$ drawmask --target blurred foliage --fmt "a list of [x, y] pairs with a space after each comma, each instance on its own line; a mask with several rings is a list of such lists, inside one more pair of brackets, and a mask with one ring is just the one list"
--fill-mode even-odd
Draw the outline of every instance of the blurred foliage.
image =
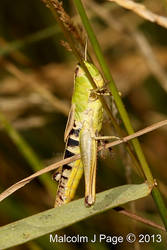
[[[73, 86], [73, 77], [76, 61], [71, 53], [61, 46], [60, 41], [64, 38], [51, 13], [40, 0], [20, 1], [0, 0], [0, 110], [46, 166], [62, 158], [64, 146], [63, 137], [67, 116], [50, 103], [33, 85], [33, 81], [47, 90], [69, 109]], [[114, 4], [109, 4], [102, 1], [84, 0], [85, 6], [98, 39], [102, 47], [115, 81], [131, 118], [132, 123], [136, 131], [161, 120], [166, 119], [167, 94], [165, 90], [165, 80], [167, 64], [167, 30], [157, 25], [144, 20], [131, 12], [123, 9]], [[55, 194], [49, 193], [48, 189], [38, 178], [0, 203], [0, 221], [3, 225], [47, 209], [53, 206], [57, 186], [54, 182]], [[93, 234], [120, 235], [124, 236], [131, 231], [137, 234], [156, 234], [160, 232], [130, 219], [113, 211], [108, 211], [62, 230], [56, 233], [60, 235], [86, 235], [91, 237]], [[123, 146], [112, 149], [112, 155], [108, 154], [107, 159], [99, 159], [97, 173], [97, 192], [129, 182], [140, 183], [140, 179], [134, 171], [123, 147]], [[31, 167], [1, 126], [0, 137], [0, 190], [3, 190], [34, 172]], [[167, 198], [167, 175], [166, 168], [167, 156], [166, 152], [167, 144], [167, 129], [165, 127], [139, 138], [155, 178], [159, 180], [161, 193]], [[87, 249], [94, 249], [98, 247], [105, 249], [111, 248], [111, 244], [104, 243], [88, 244], [81, 243], [73, 244], [61, 243], [53, 244], [49, 243], [49, 235], [12, 249], [77, 249], [83, 247]], [[160, 224], [160, 219], [151, 197], [146, 198], [125, 206], [129, 210]], [[154, 12], [161, 15], [166, 15], [163, 1], [146, 0], [141, 2]], [[166, 249], [164, 234], [161, 232], [163, 240], [162, 244], [150, 243], [141, 245], [141, 249]], [[63, 1], [68, 12], [73, 18], [75, 24], [79, 22], [72, 1]], [[9, 63], [13, 65], [23, 72], [25, 80], [20, 80], [11, 70]], [[155, 70], [151, 64], [146, 42], [153, 54], [158, 66]], [[112, 246], [112, 249], [137, 249], [137, 246], [125, 244]], [[106, 117], [104, 124], [103, 134], [108, 135], [113, 133]], [[84, 184], [82, 179], [75, 198], [84, 196]], [[136, 40], [137, 35], [145, 39], [146, 43], [140, 43]], [[109, 17], [108, 21], [101, 16], [102, 12]], [[31, 80], [32, 84], [27, 83], [27, 79]], [[51, 26], [56, 30], [52, 32]]]

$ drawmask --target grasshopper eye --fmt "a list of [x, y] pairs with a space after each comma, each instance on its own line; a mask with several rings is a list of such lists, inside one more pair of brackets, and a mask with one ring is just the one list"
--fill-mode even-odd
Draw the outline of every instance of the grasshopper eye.
[[98, 99], [98, 97], [95, 90], [93, 89], [92, 88], [90, 92], [89, 99], [90, 101], [94, 101]]

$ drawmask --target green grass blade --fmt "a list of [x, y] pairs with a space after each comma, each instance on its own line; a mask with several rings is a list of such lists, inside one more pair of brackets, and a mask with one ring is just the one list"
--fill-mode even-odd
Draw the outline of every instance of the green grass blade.
[[59, 230], [72, 224], [87, 218], [91, 216], [105, 211], [112, 208], [119, 206], [128, 202], [142, 198], [148, 195], [151, 191], [150, 187], [146, 183], [135, 185], [133, 184], [129, 185], [125, 185], [110, 189], [101, 193], [97, 194], [96, 201], [95, 205], [87, 209], [84, 204], [84, 199], [80, 199], [67, 204], [57, 208], [53, 208], [26, 218], [7, 225], [0, 228], [0, 249], [5, 249], [17, 245], [22, 244], [26, 242], [41, 236], [52, 232], [56, 230]]
[[0, 56], [5, 56], [13, 52], [14, 51], [18, 50], [32, 43], [38, 42], [44, 39], [46, 39], [53, 36], [59, 32], [58, 26], [56, 25], [54, 26], [48, 27], [44, 29], [34, 33], [28, 36], [21, 40], [17, 40], [10, 42], [6, 45], [5, 46], [0, 48]]
[[[4, 129], [8, 135], [13, 141], [18, 149], [27, 161], [33, 170], [33, 171], [37, 171], [43, 168], [44, 168], [44, 166], [43, 164], [34, 152], [33, 150], [28, 144], [22, 137], [13, 127], [8, 121], [2, 113], [0, 111], [0, 122], [3, 126]], [[53, 184], [49, 175], [43, 175], [39, 177], [41, 181], [47, 189], [47, 190], [51, 192], [55, 191], [55, 185]]]

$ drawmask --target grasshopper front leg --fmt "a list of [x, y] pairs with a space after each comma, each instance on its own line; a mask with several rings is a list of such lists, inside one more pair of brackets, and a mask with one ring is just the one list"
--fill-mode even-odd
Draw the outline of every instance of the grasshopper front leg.
[[118, 140], [122, 138], [115, 136], [114, 136], [93, 136], [92, 138], [96, 140]]

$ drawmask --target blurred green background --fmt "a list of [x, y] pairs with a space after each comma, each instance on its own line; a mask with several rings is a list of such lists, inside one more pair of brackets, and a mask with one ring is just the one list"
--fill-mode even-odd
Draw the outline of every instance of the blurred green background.
[[[35, 172], [38, 168], [46, 166], [63, 158], [64, 142], [63, 136], [73, 88], [73, 76], [77, 62], [73, 55], [60, 44], [64, 37], [52, 14], [40, 0], [20, 1], [0, 0], [0, 110], [13, 127], [27, 143], [40, 160], [39, 165], [37, 158], [33, 164], [26, 159], [20, 151], [18, 146], [10, 137], [0, 122], [0, 191], [4, 190], [16, 182]], [[102, 1], [84, 0], [85, 7], [112, 73], [127, 109], [135, 131], [167, 118], [167, 75], [166, 71], [167, 65], [167, 30], [157, 25], [144, 20], [130, 11], [126, 11], [115, 4]], [[115, 246], [110, 243], [73, 243], [49, 243], [49, 235], [12, 249], [76, 249], [81, 248], [94, 250], [98, 247], [102, 249], [166, 249], [165, 234], [157, 230], [130, 219], [112, 210], [93, 217], [55, 233], [62, 235], [86, 235], [91, 238], [93, 234], [120, 235], [124, 236], [130, 232], [137, 234], [162, 234], [163, 243], [131, 244], [124, 243]], [[0, 203], [0, 225], [5, 225], [12, 222], [53, 207], [57, 186], [52, 179], [52, 172], [40, 178], [36, 179]], [[97, 192], [128, 183], [140, 183], [141, 180], [133, 169], [133, 164], [128, 157], [124, 147], [120, 146], [113, 149], [112, 154], [108, 154], [105, 160], [99, 157], [97, 173]], [[159, 186], [165, 200], [167, 196], [167, 173], [166, 169], [167, 155], [167, 128], [164, 127], [139, 138], [147, 159], [155, 178], [159, 181]], [[129, 210], [159, 224], [162, 223], [151, 196], [125, 206]], [[167, 15], [165, 1], [148, 0], [139, 2], [145, 5], [152, 11], [160, 15]], [[68, 13], [73, 17], [74, 24], [81, 23], [71, 0], [63, 1], [63, 5]], [[105, 116], [103, 134], [113, 134], [109, 120]], [[84, 183], [82, 179], [76, 194], [75, 198], [84, 197]]]

